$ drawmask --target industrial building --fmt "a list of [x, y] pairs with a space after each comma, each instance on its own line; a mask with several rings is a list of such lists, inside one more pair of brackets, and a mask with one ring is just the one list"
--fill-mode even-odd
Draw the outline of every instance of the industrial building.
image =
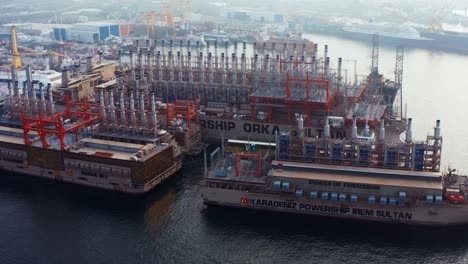
[[246, 21], [265, 22], [269, 22], [280, 23], [284, 21], [284, 15], [270, 12], [261, 11], [263, 10], [250, 9], [244, 8], [246, 9], [234, 9], [228, 8], [230, 9], [224, 9], [223, 11], [225, 18], [229, 19], [233, 19]]
[[54, 27], [54, 36], [56, 40], [69, 41], [84, 43], [94, 43], [102, 41], [111, 36], [115, 36], [119, 37], [128, 35], [129, 27], [128, 25], [121, 25], [117, 23], [109, 22], [87, 22], [83, 23], [79, 23], [75, 24], [70, 27]]

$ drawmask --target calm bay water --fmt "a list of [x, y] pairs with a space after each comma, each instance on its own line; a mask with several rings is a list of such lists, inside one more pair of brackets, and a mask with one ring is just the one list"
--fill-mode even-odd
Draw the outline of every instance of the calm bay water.
[[[227, 208], [203, 207], [198, 184], [201, 179], [202, 162], [187, 162], [187, 167], [177, 176], [146, 196], [129, 196], [64, 184], [3, 172], [0, 181], [0, 263], [340, 263], [468, 263], [468, 228], [426, 228], [350, 222], [313, 217], [295, 216]], [[413, 117], [415, 138], [422, 138], [431, 131], [436, 119], [441, 119], [444, 139], [443, 164], [445, 168], [450, 166], [468, 173], [468, 166], [465, 162], [468, 158], [468, 121], [464, 114], [468, 95], [468, 80], [465, 73], [468, 69], [468, 56], [414, 49], [405, 51], [404, 100], [408, 105], [408, 117]], [[338, 56], [347, 59], [358, 59], [358, 72], [364, 73], [369, 71], [370, 59], [370, 47], [365, 43], [315, 35], [307, 35], [314, 41], [329, 44], [331, 61], [336, 63]], [[392, 79], [395, 60], [395, 48], [382, 46], [380, 50], [380, 70]]]

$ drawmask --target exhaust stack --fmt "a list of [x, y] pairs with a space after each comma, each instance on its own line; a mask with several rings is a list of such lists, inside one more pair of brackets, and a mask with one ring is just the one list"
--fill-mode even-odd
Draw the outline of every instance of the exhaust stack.
[[408, 121], [408, 125], [406, 135], [406, 143], [411, 143], [412, 141], [412, 118], [409, 118]]

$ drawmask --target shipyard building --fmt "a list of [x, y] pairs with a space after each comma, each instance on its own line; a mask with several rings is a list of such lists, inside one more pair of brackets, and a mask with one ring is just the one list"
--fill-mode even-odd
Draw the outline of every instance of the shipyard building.
[[111, 36], [119, 37], [122, 36], [127, 36], [129, 31], [129, 25], [122, 25], [118, 23], [110, 22], [86, 22], [84, 23], [78, 23], [68, 27], [55, 27], [53, 30], [54, 34], [54, 38], [57, 40], [77, 42], [84, 43], [96, 43], [102, 41]]

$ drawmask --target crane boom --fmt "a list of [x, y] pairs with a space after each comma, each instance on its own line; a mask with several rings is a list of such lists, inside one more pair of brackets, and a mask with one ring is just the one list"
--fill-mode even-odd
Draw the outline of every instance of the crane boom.
[[18, 50], [16, 35], [16, 28], [13, 24], [11, 27], [12, 41], [12, 66], [18, 69], [19, 68], [21, 68], [21, 58], [19, 53]]

